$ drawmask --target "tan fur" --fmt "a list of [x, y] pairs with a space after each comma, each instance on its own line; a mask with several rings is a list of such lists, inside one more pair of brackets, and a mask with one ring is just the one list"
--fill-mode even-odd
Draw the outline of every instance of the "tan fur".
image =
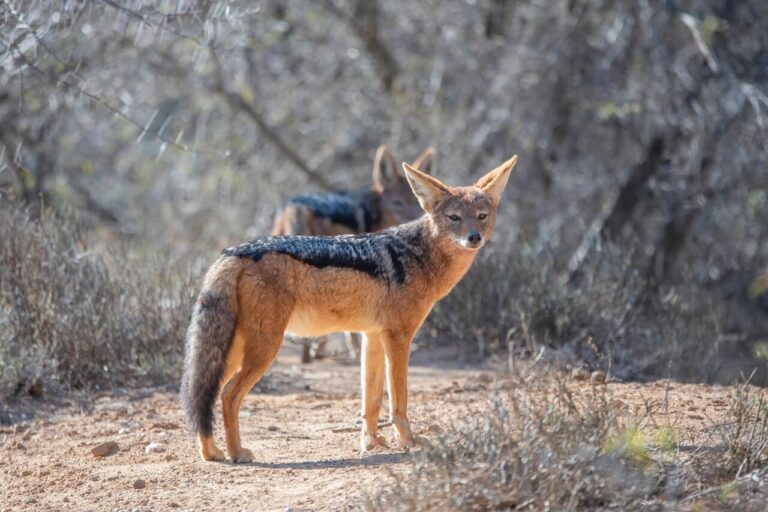
[[[413, 337], [436, 301], [448, 294], [468, 270], [482, 244], [468, 249], [463, 237], [477, 229], [483, 241], [492, 233], [496, 210], [509, 174], [516, 161], [515, 156], [470, 187], [450, 187], [410, 166], [403, 167], [410, 183], [427, 213], [424, 219], [429, 264], [409, 270], [404, 284], [389, 286], [361, 271], [338, 267], [317, 268], [284, 254], [268, 253], [259, 260], [223, 256], [211, 269], [206, 277], [206, 285], [236, 281], [236, 296], [230, 301], [237, 319], [234, 337], [226, 359], [226, 366], [221, 382], [221, 395], [227, 450], [234, 462], [250, 462], [254, 453], [242, 447], [239, 432], [239, 409], [244, 397], [275, 359], [286, 331], [303, 336], [316, 336], [338, 331], [357, 331], [365, 333], [361, 372], [363, 428], [361, 434], [361, 450], [387, 444], [377, 433], [377, 423], [381, 407], [385, 374], [389, 385], [390, 411], [396, 443], [406, 448], [414, 442], [407, 417], [407, 377], [410, 348]], [[201, 455], [206, 460], [220, 459], [221, 453], [210, 438], [200, 437]], [[451, 220], [448, 215], [461, 216], [461, 221]], [[488, 215], [484, 220], [478, 220], [479, 214]]]

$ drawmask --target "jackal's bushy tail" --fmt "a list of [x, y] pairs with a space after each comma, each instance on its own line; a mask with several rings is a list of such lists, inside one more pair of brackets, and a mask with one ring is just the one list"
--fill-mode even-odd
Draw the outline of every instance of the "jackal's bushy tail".
[[212, 434], [214, 415], [213, 409], [219, 389], [220, 382], [234, 333], [236, 321], [236, 272], [220, 260], [207, 273], [202, 290], [195, 305], [186, 337], [184, 368], [181, 386], [181, 398], [190, 427], [195, 431], [207, 437]]

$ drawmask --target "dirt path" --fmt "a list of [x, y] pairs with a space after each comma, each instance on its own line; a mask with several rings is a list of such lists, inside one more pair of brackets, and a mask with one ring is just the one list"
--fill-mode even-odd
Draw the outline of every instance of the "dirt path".
[[[295, 355], [286, 355], [271, 370], [270, 382], [277, 391], [249, 394], [242, 410], [241, 428], [245, 446], [252, 448], [258, 461], [249, 465], [201, 462], [197, 457], [192, 436], [185, 430], [176, 394], [165, 392], [101, 397], [88, 415], [66, 410], [45, 418], [34, 419], [27, 428], [3, 428], [0, 432], [0, 510], [341, 510], [358, 509], [365, 495], [373, 494], [391, 472], [409, 471], [409, 455], [392, 449], [358, 456], [358, 432], [333, 432], [335, 428], [354, 425], [359, 409], [358, 368], [325, 361], [307, 366], [298, 365]], [[450, 422], [486, 405], [495, 376], [491, 371], [450, 369], [415, 365], [410, 370], [410, 415], [416, 432], [428, 437]], [[677, 425], [704, 436], [708, 421], [725, 413], [728, 388], [673, 384], [669, 392], [669, 409]], [[661, 404], [666, 389], [662, 383], [644, 384], [610, 384], [611, 392], [628, 411]], [[117, 441], [120, 451], [104, 458], [93, 458], [90, 447], [105, 441]], [[159, 443], [159, 451], [147, 453], [149, 443]], [[136, 480], [144, 480], [144, 488], [134, 489]], [[577, 387], [591, 384], [575, 383]]]

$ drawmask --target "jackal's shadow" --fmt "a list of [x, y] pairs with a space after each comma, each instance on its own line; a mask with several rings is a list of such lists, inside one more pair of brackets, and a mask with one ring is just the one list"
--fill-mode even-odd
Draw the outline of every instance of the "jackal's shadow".
[[410, 455], [407, 453], [373, 453], [375, 454], [366, 455], [362, 458], [356, 457], [310, 461], [282, 462], [275, 463], [255, 462], [235, 466], [244, 468], [279, 469], [310, 470], [342, 468], [360, 466], [365, 467], [391, 465], [403, 463], [410, 460]]

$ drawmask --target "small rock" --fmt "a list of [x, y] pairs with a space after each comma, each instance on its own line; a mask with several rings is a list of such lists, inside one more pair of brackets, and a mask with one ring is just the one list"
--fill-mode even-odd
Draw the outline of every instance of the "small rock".
[[30, 470], [23, 470], [20, 475], [22, 477], [26, 477], [32, 475], [32, 471]]
[[119, 451], [119, 445], [114, 441], [107, 441], [96, 446], [91, 449], [92, 455], [96, 457], [104, 457], [112, 455]]
[[149, 454], [152, 453], [160, 453], [165, 451], [165, 447], [160, 443], [156, 442], [153, 442], [148, 445], [147, 445], [145, 449], [145, 453]]
[[588, 371], [584, 369], [579, 367], [580, 368], [574, 368], [571, 373], [571, 377], [575, 380], [579, 381], [583, 381], [589, 379], [590, 375]]
[[158, 422], [153, 424], [152, 424], [150, 428], [154, 429], [165, 430], [169, 430], [180, 429], [179, 425], [171, 422]]
[[605, 372], [599, 371], [593, 371], [590, 377], [590, 381], [594, 384], [604, 384], [606, 380], [606, 376]]
[[267, 429], [269, 430], [267, 431], [277, 431], [278, 429], [279, 428], [275, 425], [269, 425]]
[[125, 435], [130, 433], [131, 432], [130, 429], [126, 428], [120, 428], [118, 431], [118, 435]]
[[168, 454], [164, 457], [165, 461], [171, 461], [175, 460], [176, 457], [175, 456], [171, 454]]
[[169, 502], [168, 505], [171, 508], [179, 508], [180, 506], [180, 504], [176, 502]]
[[136, 489], [142, 489], [146, 487], [146, 483], [145, 480], [141, 479], [138, 479], [133, 482], [133, 488]]

